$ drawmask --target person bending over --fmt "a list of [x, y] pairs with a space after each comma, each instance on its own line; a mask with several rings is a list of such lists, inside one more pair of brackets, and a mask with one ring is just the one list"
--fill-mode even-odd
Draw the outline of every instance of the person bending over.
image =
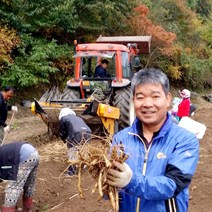
[[[78, 117], [74, 111], [69, 108], [64, 108], [60, 110], [59, 119], [59, 132], [60, 138], [65, 142], [63, 143], [67, 143], [68, 153], [68, 159], [70, 160], [74, 160], [77, 154], [77, 147], [76, 147], [82, 140], [83, 139], [88, 140], [90, 137], [91, 130], [86, 124], [83, 120], [82, 118]], [[68, 174], [71, 175], [77, 174], [77, 168], [73, 165], [71, 165], [68, 170]]]
[[15, 212], [17, 202], [21, 194], [23, 194], [22, 198], [23, 206], [23, 212], [30, 212], [32, 209], [32, 203], [35, 184], [36, 175], [39, 163], [39, 155], [36, 149], [30, 144], [26, 142], [20, 142], [14, 142], [6, 144], [0, 146], [0, 181], [6, 179], [7, 183], [5, 191], [5, 199], [4, 203], [1, 207], [1, 212]]

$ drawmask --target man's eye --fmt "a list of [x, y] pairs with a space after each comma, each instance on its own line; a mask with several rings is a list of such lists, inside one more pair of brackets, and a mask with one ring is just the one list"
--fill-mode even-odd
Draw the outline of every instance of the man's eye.
[[140, 100], [144, 98], [143, 96], [137, 96], [137, 99]]
[[154, 99], [160, 98], [160, 96], [156, 95], [158, 96], [153, 96]]

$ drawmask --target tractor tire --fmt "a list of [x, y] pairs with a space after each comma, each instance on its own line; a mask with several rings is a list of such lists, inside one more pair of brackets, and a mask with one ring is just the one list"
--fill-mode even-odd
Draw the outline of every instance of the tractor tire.
[[80, 99], [80, 95], [79, 91], [73, 89], [67, 88], [66, 87], [60, 97], [60, 100], [73, 100]]
[[45, 92], [39, 100], [39, 102], [50, 102], [52, 100], [57, 100], [59, 98], [60, 94], [59, 88], [55, 86]]
[[115, 94], [113, 104], [114, 107], [118, 107], [120, 110], [120, 117], [118, 121], [118, 130], [120, 130], [131, 125], [135, 118], [135, 115], [132, 100], [132, 95], [130, 86], [128, 86], [126, 87], [115, 91]]
[[75, 100], [80, 98], [80, 94], [79, 91], [73, 89], [65, 88], [63, 92], [60, 91], [58, 87], [52, 87], [52, 88], [45, 92], [43, 96], [41, 97], [39, 101], [42, 102], [47, 102], [61, 100]]

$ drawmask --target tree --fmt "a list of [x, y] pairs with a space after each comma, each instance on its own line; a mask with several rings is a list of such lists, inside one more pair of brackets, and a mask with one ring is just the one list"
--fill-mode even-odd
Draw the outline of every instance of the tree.
[[[211, 26], [210, 28], [211, 20], [201, 17], [195, 13], [195, 11], [190, 8], [187, 3], [192, 3], [182, 0], [175, 0], [177, 1], [165, 0], [155, 1], [143, 0], [151, 9], [149, 13], [145, 6], [136, 8], [138, 15], [132, 18], [135, 33], [143, 34], [148, 33], [153, 36], [153, 41], [152, 45], [153, 53], [151, 58], [149, 61], [149, 65], [159, 67], [167, 73], [171, 80], [173, 80], [176, 84], [183, 83], [187, 86], [203, 88], [204, 86], [212, 84], [211, 69], [212, 64], [211, 47]], [[159, 37], [166, 38], [164, 39], [170, 42], [163, 42]], [[167, 32], [167, 36], [163, 34]], [[197, 8], [199, 0], [196, 5]], [[174, 34], [177, 36], [174, 38]], [[164, 44], [164, 47], [160, 47]], [[155, 51], [157, 50], [163, 50], [161, 51]]]
[[[57, 62], [53, 63], [60, 57], [65, 58], [70, 58], [70, 52], [69, 47], [64, 45], [59, 47], [54, 40], [49, 42], [44, 39], [34, 39], [28, 35], [22, 33], [21, 39], [23, 44], [19, 48], [15, 58], [14, 63], [10, 65], [8, 70], [1, 75], [3, 76], [0, 77], [3, 84], [8, 84], [6, 83], [12, 84], [17, 87], [27, 87], [34, 86], [38, 84], [47, 83], [51, 83], [49, 84], [55, 83], [56, 79], [54, 82], [49, 82], [50, 76], [52, 74], [54, 74], [60, 71], [59, 66], [56, 66]], [[72, 64], [70, 63], [68, 68], [71, 69]], [[60, 81], [58, 78], [57, 80], [58, 84]], [[65, 75], [65, 73], [62, 74]]]
[[139, 15], [133, 17], [132, 20], [132, 25], [134, 30], [134, 34], [140, 35], [139, 34], [147, 35], [151, 35], [152, 39], [151, 43], [152, 49], [151, 58], [150, 58], [148, 66], [158, 66], [157, 61], [155, 64], [154, 62], [158, 56], [168, 56], [173, 54], [173, 42], [175, 41], [176, 37], [175, 33], [169, 32], [166, 31], [162, 26], [158, 25], [154, 25], [150, 19], [148, 18], [149, 10], [145, 5], [140, 5], [134, 9], [138, 14]]
[[48, 83], [51, 85], [55, 83], [59, 84], [60, 82], [72, 68], [72, 57], [73, 41], [76, 39], [93, 41], [92, 40], [101, 34], [119, 34], [127, 28], [127, 19], [134, 4], [126, 4], [126, 0], [121, 0], [117, 2], [110, 0], [103, 1], [103, 0], [96, 1], [86, 0], [71, 0], [67, 1], [57, 0], [28, 0], [24, 1], [20, 0], [14, 0], [6, 1], [0, 1], [0, 24], [6, 24], [12, 27], [16, 30], [20, 37], [21, 42], [19, 47], [12, 52], [14, 59], [14, 64], [10, 63], [5, 69], [4, 73], [0, 78], [3, 84], [8, 83], [23, 87], [33, 86], [39, 83]]
[[8, 63], [12, 63], [13, 61], [13, 59], [11, 55], [12, 51], [20, 42], [20, 40], [16, 33], [17, 32], [13, 29], [9, 29], [8, 27], [4, 26], [2, 27], [0, 27], [0, 73], [3, 73], [4, 69], [4, 68]]
[[[152, 51], [150, 60], [142, 57], [143, 63], [153, 66], [159, 67], [169, 74], [175, 80], [177, 79], [187, 83], [188, 76], [192, 76], [192, 72], [197, 74], [195, 81], [194, 85], [202, 85], [205, 83], [198, 83], [198, 79], [202, 79], [210, 75], [211, 53], [211, 9], [205, 6], [211, 7], [210, 0], [192, 0], [188, 1], [182, 0], [121, 0], [117, 1], [109, 0], [70, 0], [66, 1], [58, 0], [48, 0], [44, 1], [40, 0], [5, 0], [0, 2], [0, 26], [8, 26], [8, 29], [13, 29], [16, 34], [13, 40], [10, 33], [3, 37], [4, 43], [8, 48], [12, 41], [14, 45], [5, 52], [1, 53], [1, 72], [0, 79], [2, 83], [9, 83], [24, 87], [34, 86], [37, 83], [59, 84], [67, 77], [66, 72], [70, 75], [73, 67], [72, 59], [73, 51], [73, 42], [76, 38], [79, 42], [90, 42], [95, 40], [100, 34], [107, 35], [152, 35]], [[199, 73], [199, 64], [206, 60], [208, 64], [205, 72]], [[195, 65], [190, 62], [195, 60], [200, 62]], [[141, 2], [147, 7], [136, 5]], [[190, 61], [188, 66], [184, 61]], [[20, 40], [17, 44], [14, 39]], [[8, 41], [7, 45], [4, 41]], [[1, 49], [5, 50], [1, 45]]]

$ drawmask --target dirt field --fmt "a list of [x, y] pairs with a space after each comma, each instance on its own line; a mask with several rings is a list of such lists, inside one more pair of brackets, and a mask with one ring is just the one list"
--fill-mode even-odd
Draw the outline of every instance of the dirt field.
[[[82, 211], [89, 212], [113, 211], [109, 201], [104, 200], [100, 202], [97, 201], [97, 195], [91, 193], [93, 186], [93, 181], [87, 172], [83, 174], [83, 192], [84, 196], [81, 200], [78, 194], [77, 183], [77, 176], [69, 177], [64, 176], [63, 173], [67, 166], [65, 161], [66, 157], [66, 147], [62, 141], [49, 137], [47, 133], [47, 128], [40, 118], [35, 116], [30, 113], [29, 109], [19, 106], [19, 113], [15, 115], [11, 130], [7, 137], [6, 142], [10, 142], [18, 140], [25, 140], [30, 142], [38, 148], [41, 158], [36, 184], [36, 189], [34, 199], [34, 207], [33, 211], [58, 211], [63, 212], [67, 211], [80, 212]], [[193, 118], [207, 126], [207, 130], [204, 137], [200, 142], [200, 158], [198, 167], [190, 187], [190, 192], [191, 198], [189, 208], [189, 212], [207, 212], [211, 210], [212, 206], [211, 195], [212, 197], [212, 142], [212, 121], [211, 117], [212, 111], [212, 104], [203, 100], [200, 100], [197, 105], [197, 110]], [[3, 204], [4, 192], [4, 183], [0, 183], [0, 204]], [[17, 206], [21, 207], [21, 201], [19, 201]]]

